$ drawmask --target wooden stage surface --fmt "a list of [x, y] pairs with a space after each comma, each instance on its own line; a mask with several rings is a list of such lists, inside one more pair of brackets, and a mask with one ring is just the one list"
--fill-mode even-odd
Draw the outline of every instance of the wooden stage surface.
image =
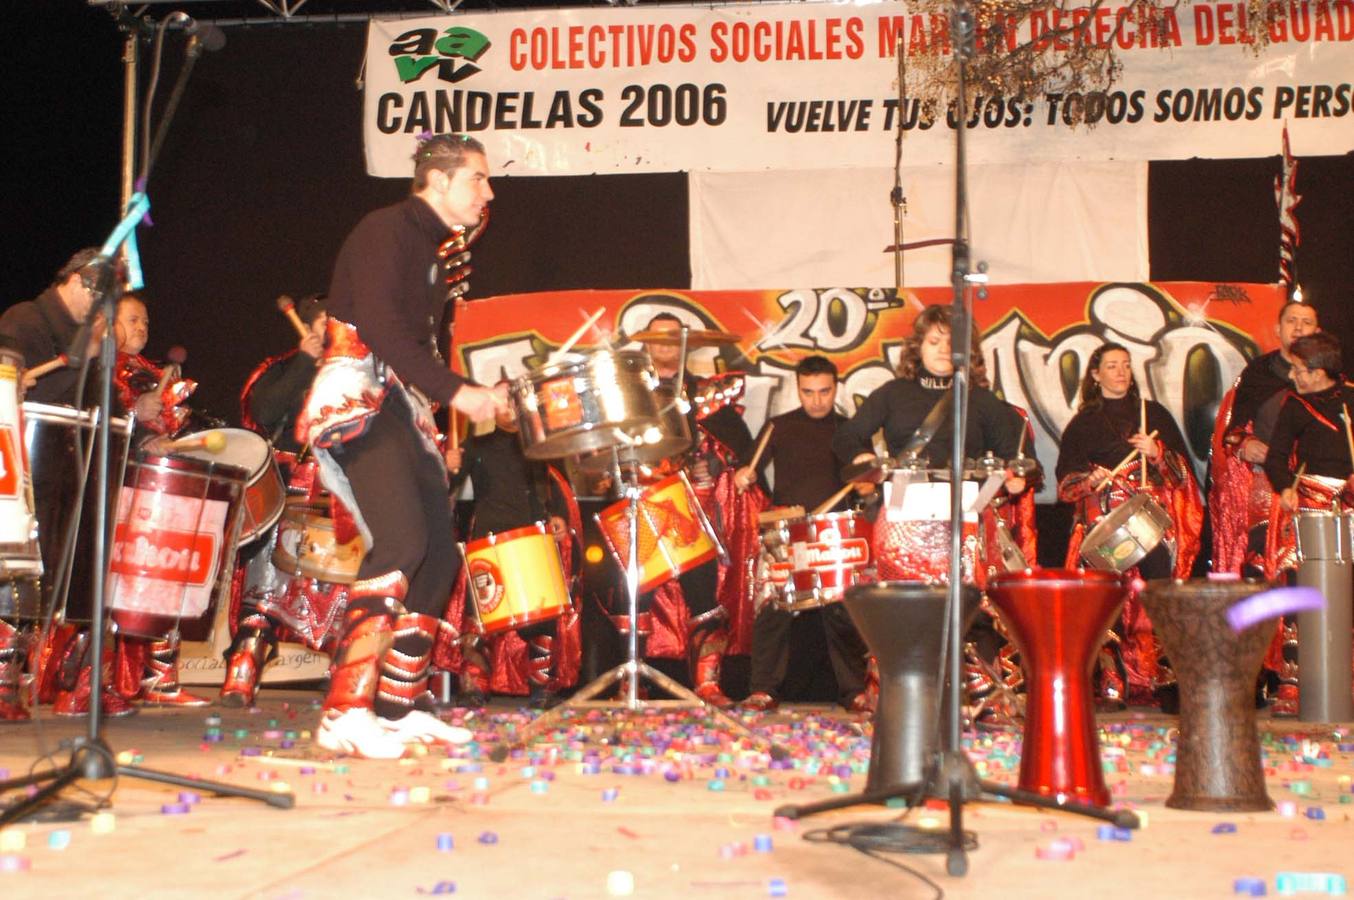
[[[182, 790], [123, 777], [109, 796], [111, 817], [15, 825], [0, 834], [0, 891], [7, 897], [214, 897], [305, 898], [351, 897], [592, 898], [627, 896], [703, 900], [768, 897], [821, 898], [931, 897], [936, 892], [916, 877], [844, 845], [806, 840], [806, 835], [851, 823], [895, 823], [906, 810], [862, 806], [793, 823], [774, 819], [771, 811], [788, 802], [811, 802], [864, 786], [870, 724], [825, 706], [795, 706], [745, 721], [792, 754], [794, 768], [772, 768], [766, 754], [739, 744], [694, 711], [646, 714], [582, 713], [501, 764], [488, 759], [497, 742], [529, 719], [503, 700], [467, 718], [477, 743], [394, 763], [335, 759], [314, 752], [307, 737], [318, 720], [317, 694], [266, 688], [256, 710], [151, 710], [109, 723], [105, 734], [111, 748], [152, 768], [255, 788], [291, 787], [297, 802], [292, 811], [208, 795], [173, 815]], [[888, 855], [937, 883], [948, 897], [1225, 897], [1239, 877], [1262, 878], [1271, 897], [1281, 872], [1354, 874], [1351, 729], [1261, 718], [1274, 813], [1212, 814], [1167, 810], [1174, 718], [1129, 712], [1101, 718], [1103, 751], [1115, 803], [1148, 813], [1148, 825], [1125, 841], [1100, 839], [1097, 820], [996, 802], [965, 805], [965, 825], [977, 837], [967, 877], [950, 878], [941, 855]], [[28, 772], [44, 745], [65, 761], [57, 742], [85, 732], [83, 720], [55, 720], [45, 713], [41, 723], [0, 727], [0, 764], [13, 778]], [[970, 756], [994, 781], [1013, 781], [1018, 763], [1018, 734], [987, 731], [971, 739]], [[907, 813], [906, 823], [944, 827], [948, 813], [923, 807]], [[1039, 859], [1055, 842], [1074, 851], [1071, 859]], [[87, 785], [101, 797], [113, 784]], [[91, 798], [69, 788], [63, 798]], [[217, 726], [219, 740], [203, 740]]]

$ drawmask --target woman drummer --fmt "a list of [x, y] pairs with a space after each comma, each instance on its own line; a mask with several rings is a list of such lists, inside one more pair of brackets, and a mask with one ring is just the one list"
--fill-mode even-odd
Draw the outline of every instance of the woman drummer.
[[[1330, 510], [1336, 502], [1344, 512], [1354, 508], [1354, 487], [1350, 479], [1354, 468], [1354, 440], [1350, 436], [1348, 416], [1351, 397], [1343, 376], [1342, 350], [1337, 339], [1324, 331], [1297, 339], [1290, 348], [1294, 359], [1291, 375], [1296, 390], [1285, 398], [1279, 412], [1264, 463], [1264, 471], [1275, 492], [1279, 512], [1291, 515], [1306, 509]], [[1287, 537], [1275, 539], [1267, 549], [1267, 575], [1271, 577], [1296, 564], [1291, 533], [1286, 529], [1271, 529], [1273, 533], [1285, 532]]]
[[[954, 366], [951, 354], [951, 309], [941, 304], [926, 307], [913, 322], [913, 332], [904, 343], [896, 377], [870, 393], [852, 418], [837, 429], [833, 442], [834, 453], [845, 464], [874, 459], [872, 436], [882, 427], [890, 455], [899, 456], [930, 412], [951, 390]], [[1025, 423], [1021, 415], [988, 389], [982, 357], [974, 342], [965, 448], [967, 457], [976, 458], [988, 451], [1005, 460], [1018, 455]], [[946, 468], [950, 463], [952, 439], [949, 415], [920, 453], [921, 461], [933, 468]], [[1009, 477], [1005, 485], [1012, 495], [1025, 490], [1025, 478]]]
[[[1074, 504], [1074, 525], [1065, 565], [1077, 568], [1084, 536], [1099, 520], [1143, 490], [1170, 515], [1171, 522], [1162, 539], [1131, 571], [1143, 578], [1187, 577], [1197, 554], [1202, 523], [1202, 501], [1190, 466], [1186, 442], [1171, 414], [1162, 404], [1141, 398], [1134, 376], [1129, 351], [1118, 343], [1104, 343], [1091, 354], [1080, 387], [1078, 409], [1062, 435], [1056, 471], [1059, 501]], [[1154, 682], [1165, 689], [1170, 679], [1163, 669], [1154, 680], [1157, 660], [1148, 625], [1135, 596], [1125, 606], [1122, 625], [1127, 636], [1121, 644], [1124, 664], [1133, 671], [1135, 685]], [[1126, 699], [1117, 671], [1102, 669], [1102, 692], [1108, 705], [1120, 707]], [[1161, 690], [1161, 698], [1170, 706], [1169, 690]]]

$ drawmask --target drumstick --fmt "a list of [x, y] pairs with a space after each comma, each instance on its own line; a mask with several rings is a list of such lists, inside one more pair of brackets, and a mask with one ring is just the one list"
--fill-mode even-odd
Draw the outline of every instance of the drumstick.
[[213, 454], [221, 452], [226, 447], [226, 440], [225, 435], [218, 431], [209, 431], [204, 433], [171, 441], [164, 445], [163, 452], [170, 453], [201, 449]]
[[[1113, 480], [1114, 476], [1131, 462], [1134, 457], [1139, 451], [1135, 448], [1126, 455], [1095, 488], [1096, 491], [1100, 491]], [[1147, 436], [1154, 440], [1159, 431], [1155, 430]]]
[[[1147, 425], [1147, 415], [1146, 400], [1145, 396], [1140, 396], [1140, 433], [1146, 433]], [[1147, 489], [1147, 459], [1144, 454], [1140, 468], [1140, 489]]]
[[308, 330], [296, 312], [294, 302], [290, 296], [284, 294], [279, 296], [276, 301], [279, 310], [286, 316], [302, 339], [306, 338], [309, 334]]
[[182, 346], [176, 345], [169, 349], [166, 356], [167, 364], [163, 367], [161, 377], [154, 394], [159, 397], [171, 381], [175, 379], [181, 370], [180, 368], [186, 360], [186, 351]]
[[1351, 429], [1350, 415], [1347, 404], [1342, 403], [1345, 431], [1351, 458], [1351, 462], [1354, 463], [1354, 430]]
[[448, 427], [451, 449], [455, 450], [459, 450], [459, 429], [457, 419], [457, 411], [452, 407], [449, 412], [449, 425]]
[[48, 361], [30, 368], [25, 373], [25, 378], [35, 381], [45, 375], [57, 369], [67, 366], [68, 362], [68, 358], [66, 354], [61, 354]]
[[815, 516], [826, 512], [834, 506], [849, 492], [855, 487], [855, 483], [848, 483], [824, 501], [818, 506], [814, 508], [810, 515]]
[[748, 465], [753, 470], [755, 475], [756, 468], [774, 430], [774, 422], [768, 422], [761, 438]]
[[555, 355], [562, 355], [568, 352], [582, 337], [596, 322], [605, 313], [605, 307], [601, 307], [588, 317], [584, 323], [555, 351]]

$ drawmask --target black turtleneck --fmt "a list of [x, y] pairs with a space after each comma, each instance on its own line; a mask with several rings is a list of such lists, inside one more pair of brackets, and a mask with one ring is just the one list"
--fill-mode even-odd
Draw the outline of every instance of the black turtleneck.
[[[1305, 474], [1347, 479], [1352, 470], [1350, 445], [1343, 420], [1344, 405], [1352, 402], [1345, 388], [1338, 384], [1324, 390], [1300, 396], [1291, 392], [1285, 397], [1274, 427], [1264, 465], [1265, 473], [1276, 492], [1293, 486], [1293, 474], [1299, 465], [1306, 464]], [[1297, 460], [1290, 466], [1290, 460], [1295, 452]]]
[[[916, 380], [896, 378], [875, 390], [860, 406], [855, 415], [837, 429], [832, 445], [839, 462], [847, 465], [856, 455], [873, 451], [871, 441], [875, 432], [882, 427], [890, 455], [897, 455], [937, 402], [951, 389], [951, 377], [933, 375], [923, 369]], [[989, 450], [1004, 459], [1015, 457], [1025, 422], [1017, 411], [986, 388], [971, 387], [965, 449], [966, 457], [977, 457]], [[948, 415], [922, 454], [931, 467], [941, 468], [949, 466], [952, 443], [952, 418]]]
[[[1141, 430], [1141, 412], [1138, 398], [1124, 397], [1115, 399], [1104, 398], [1100, 404], [1088, 408], [1084, 407], [1075, 414], [1062, 435], [1056, 473], [1059, 483], [1067, 475], [1089, 471], [1095, 464], [1110, 469], [1119, 464], [1133, 448], [1127, 439]], [[1147, 432], [1158, 431], [1157, 438], [1163, 445], [1187, 458], [1188, 452], [1185, 441], [1175, 421], [1167, 409], [1156, 401], [1147, 400]]]

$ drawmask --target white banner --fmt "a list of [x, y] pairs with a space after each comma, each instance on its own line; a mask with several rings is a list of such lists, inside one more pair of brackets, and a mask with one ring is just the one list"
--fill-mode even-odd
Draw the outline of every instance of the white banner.
[[[813, 170], [748, 173], [692, 173], [689, 177], [692, 289], [756, 289], [772, 283], [811, 286], [894, 284], [894, 256], [885, 249], [893, 244], [892, 170]], [[1013, 284], [1079, 281], [1148, 281], [1147, 163], [1085, 162], [1072, 166], [1051, 163], [971, 166], [967, 178], [973, 260], [986, 262], [992, 283]], [[903, 243], [906, 248], [903, 258], [903, 283], [909, 287], [950, 284], [955, 187], [951, 171], [933, 166], [904, 169]]]
[[[901, 39], [914, 60], [950, 52], [946, 19], [901, 2], [742, 4], [709, 8], [609, 7], [373, 20], [369, 29], [365, 71], [364, 132], [369, 173], [407, 178], [418, 133], [466, 132], [484, 139], [496, 173], [530, 175], [877, 166], [891, 160], [898, 113], [895, 48]], [[1162, 9], [1152, 24], [1112, 1], [1089, 16], [1071, 9], [1063, 22], [1035, 16], [1011, 29], [1010, 41], [1029, 42], [1083, 15], [1082, 40], [1114, 44], [1123, 74], [1108, 94], [1066, 95], [1050, 88], [1027, 102], [1005, 97], [980, 97], [970, 127], [969, 161], [994, 162], [1270, 156], [1279, 152], [1281, 125], [1287, 119], [1295, 156], [1338, 155], [1354, 148], [1354, 0], [1275, 3], [1282, 16], [1270, 28], [1271, 42], [1256, 53], [1247, 31], [1246, 2], [1197, 2]], [[903, 108], [905, 162], [912, 165], [952, 161], [954, 116], [911, 99]]]

